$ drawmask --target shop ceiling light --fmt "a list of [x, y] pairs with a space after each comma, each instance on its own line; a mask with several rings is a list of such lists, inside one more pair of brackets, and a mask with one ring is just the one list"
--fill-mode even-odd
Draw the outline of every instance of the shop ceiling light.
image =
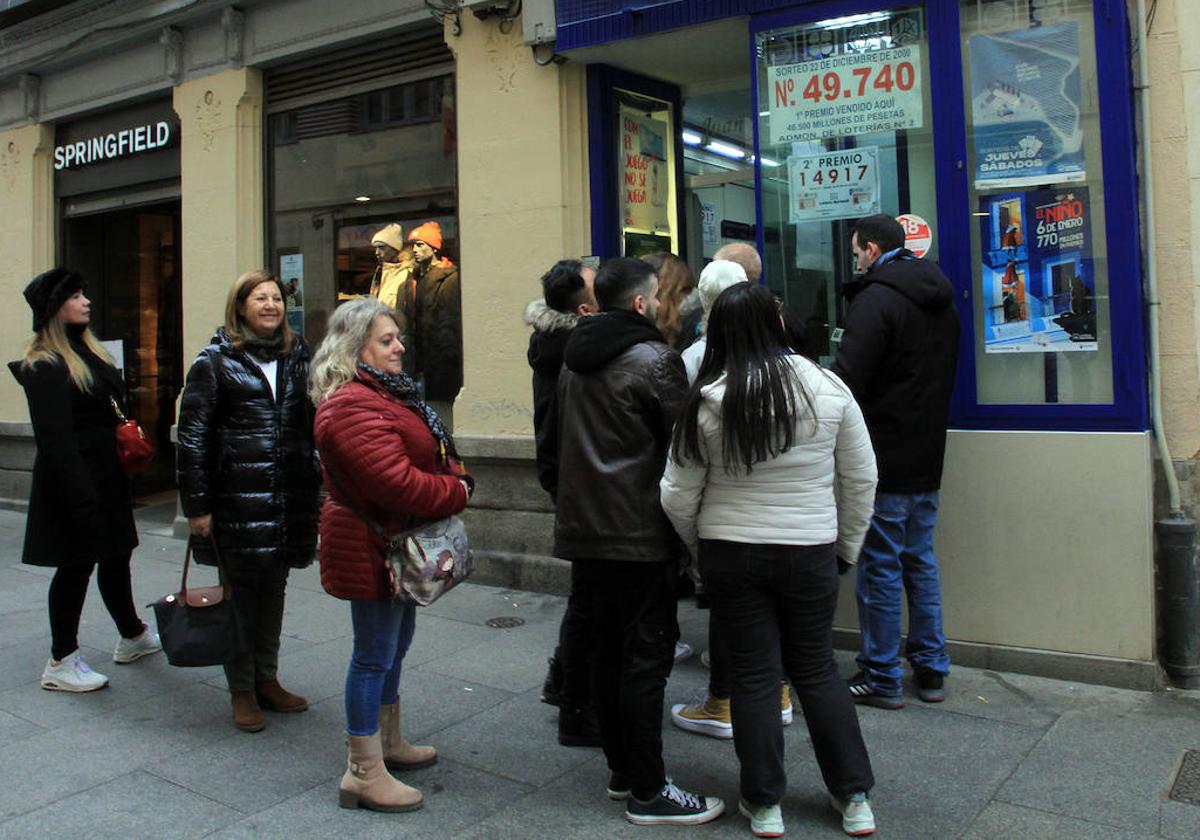
[[781, 164], [777, 161], [766, 157], [762, 157], [758, 159], [762, 166], [767, 167], [776, 167]]
[[367, 195], [357, 195], [354, 200], [357, 202], [367, 202], [371, 201], [371, 197]]
[[812, 25], [811, 29], [841, 29], [853, 26], [889, 20], [893, 15], [889, 12], [871, 12], [873, 13], [858, 14], [820, 21]]
[[746, 157], [746, 152], [737, 147], [717, 141], [712, 141], [705, 146], [705, 149], [714, 153], [733, 159], [740, 160]]
[[685, 144], [693, 146], [697, 146], [701, 144], [703, 139], [701, 135], [686, 129], [682, 131], [682, 139]]

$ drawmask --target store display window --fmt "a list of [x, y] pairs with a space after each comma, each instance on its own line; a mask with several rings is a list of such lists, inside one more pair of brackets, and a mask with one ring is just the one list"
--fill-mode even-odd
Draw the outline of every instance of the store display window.
[[369, 292], [377, 261], [370, 237], [388, 224], [399, 224], [405, 237], [424, 222], [437, 222], [442, 236], [438, 258], [457, 264], [455, 101], [452, 76], [442, 74], [312, 104], [269, 115], [270, 235], [274, 267], [288, 289], [289, 321], [314, 344], [322, 338], [329, 315], [338, 303]]

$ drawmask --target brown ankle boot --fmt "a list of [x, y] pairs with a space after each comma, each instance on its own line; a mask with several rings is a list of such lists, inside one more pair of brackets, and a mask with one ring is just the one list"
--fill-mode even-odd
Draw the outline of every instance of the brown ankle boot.
[[237, 728], [246, 732], [259, 732], [265, 727], [265, 721], [253, 691], [231, 691], [231, 700], [234, 722]]
[[409, 743], [402, 737], [400, 723], [400, 705], [398, 701], [380, 707], [380, 730], [384, 760], [388, 768], [398, 770], [414, 770], [434, 765], [437, 761], [437, 754], [435, 748], [428, 746], [416, 746]]
[[347, 767], [339, 786], [339, 806], [343, 808], [364, 808], [377, 811], [396, 812], [416, 810], [422, 806], [423, 798], [420, 792], [398, 781], [389, 774], [383, 762], [380, 734], [377, 732], [369, 736], [359, 736], [347, 735], [348, 754]]
[[290, 692], [283, 688], [277, 680], [258, 683], [256, 687], [256, 693], [259, 706], [263, 709], [280, 713], [296, 713], [306, 711], [308, 707], [307, 700], [303, 697]]

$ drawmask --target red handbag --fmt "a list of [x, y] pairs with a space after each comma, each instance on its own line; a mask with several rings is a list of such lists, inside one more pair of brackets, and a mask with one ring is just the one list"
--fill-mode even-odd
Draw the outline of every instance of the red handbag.
[[117, 456], [126, 475], [132, 477], [143, 470], [148, 464], [155, 454], [155, 445], [147, 436], [135, 420], [128, 419], [121, 410], [115, 398], [109, 398], [118, 420], [116, 431], [116, 442]]

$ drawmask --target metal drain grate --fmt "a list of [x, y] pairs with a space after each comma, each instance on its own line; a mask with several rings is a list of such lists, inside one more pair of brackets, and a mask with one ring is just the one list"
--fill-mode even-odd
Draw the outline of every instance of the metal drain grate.
[[1169, 796], [1172, 800], [1194, 805], [1200, 805], [1200, 750], [1186, 750]]
[[496, 629], [508, 629], [521, 626], [525, 623], [524, 619], [514, 616], [505, 616], [492, 618], [485, 621], [486, 626]]

